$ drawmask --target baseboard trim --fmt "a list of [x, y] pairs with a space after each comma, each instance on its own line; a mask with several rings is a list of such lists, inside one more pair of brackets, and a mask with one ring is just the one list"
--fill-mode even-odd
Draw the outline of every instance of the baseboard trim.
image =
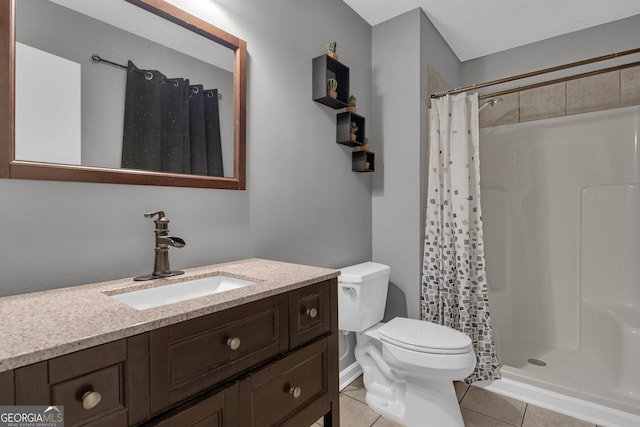
[[344, 369], [340, 371], [339, 378], [339, 388], [341, 392], [345, 388], [361, 375], [362, 375], [362, 370], [360, 366], [357, 362], [353, 362], [353, 363]]

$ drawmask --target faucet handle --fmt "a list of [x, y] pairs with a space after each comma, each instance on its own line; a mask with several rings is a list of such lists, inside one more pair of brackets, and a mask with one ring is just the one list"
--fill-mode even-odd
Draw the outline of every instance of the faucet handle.
[[168, 231], [167, 227], [170, 221], [169, 219], [165, 217], [165, 215], [164, 211], [159, 211], [155, 212], [146, 213], [143, 215], [147, 218], [152, 218], [157, 215], [158, 217], [154, 222], [156, 225], [156, 230], [160, 229], [164, 231]]
[[144, 216], [146, 218], [152, 218], [156, 215], [158, 215], [158, 219], [160, 220], [164, 218], [165, 216], [165, 215], [164, 211], [156, 211], [158, 212], [145, 213]]

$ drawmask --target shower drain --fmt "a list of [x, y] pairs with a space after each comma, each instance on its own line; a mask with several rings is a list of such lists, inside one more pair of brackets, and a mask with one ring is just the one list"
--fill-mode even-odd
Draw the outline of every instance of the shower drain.
[[548, 364], [542, 360], [534, 358], [531, 358], [527, 360], [527, 362], [537, 366], [545, 366]]

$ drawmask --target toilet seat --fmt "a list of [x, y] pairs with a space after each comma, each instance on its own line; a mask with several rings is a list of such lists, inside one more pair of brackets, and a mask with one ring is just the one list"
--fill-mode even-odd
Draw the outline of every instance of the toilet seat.
[[466, 353], [472, 350], [472, 341], [467, 335], [451, 328], [429, 322], [405, 318], [397, 317], [376, 329], [381, 341], [406, 349], [422, 353], [439, 354], [461, 354]]

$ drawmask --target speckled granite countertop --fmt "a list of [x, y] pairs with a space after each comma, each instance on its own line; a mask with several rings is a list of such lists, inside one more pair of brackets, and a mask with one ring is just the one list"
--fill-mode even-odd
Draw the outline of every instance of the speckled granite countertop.
[[[144, 282], [135, 282], [131, 278], [0, 298], [0, 372], [12, 369], [141, 333], [189, 319], [215, 312], [339, 276], [337, 270], [258, 259], [249, 259], [240, 261], [194, 268], [186, 270], [184, 275]], [[137, 310], [108, 296], [133, 290], [165, 285], [220, 274], [256, 282], [250, 286], [145, 310]]]

